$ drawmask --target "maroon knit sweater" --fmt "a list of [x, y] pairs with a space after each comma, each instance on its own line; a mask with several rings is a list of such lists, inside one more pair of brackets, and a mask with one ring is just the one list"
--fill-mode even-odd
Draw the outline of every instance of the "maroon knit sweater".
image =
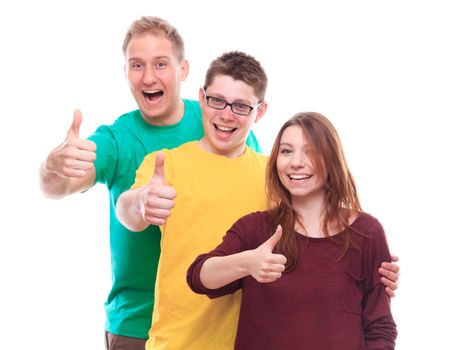
[[[197, 293], [206, 294], [211, 298], [219, 297], [242, 289], [242, 302], [235, 346], [236, 350], [298, 349], [321, 350], [329, 350], [394, 349], [397, 332], [390, 308], [390, 301], [380, 281], [380, 277], [377, 271], [382, 261], [391, 261], [383, 228], [375, 218], [365, 214], [358, 217], [352, 225], [355, 229], [367, 235], [352, 234], [360, 250], [350, 249], [341, 261], [337, 261], [341, 247], [328, 238], [309, 238], [298, 234], [299, 253], [298, 262], [294, 270], [283, 274], [280, 279], [272, 283], [259, 283], [253, 278], [249, 276], [218, 289], [211, 290], [204, 287], [199, 278], [201, 266], [206, 259], [213, 256], [222, 256], [256, 248], [266, 240], [269, 222], [269, 218], [266, 212], [257, 212], [246, 216], [237, 221], [229, 231], [220, 245], [210, 253], [199, 256], [188, 270], [187, 280], [191, 288]], [[346, 231], [332, 237], [339, 239]]]

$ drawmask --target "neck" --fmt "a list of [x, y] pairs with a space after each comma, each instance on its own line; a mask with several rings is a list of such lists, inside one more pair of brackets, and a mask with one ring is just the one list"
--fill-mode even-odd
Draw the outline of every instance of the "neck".
[[183, 100], [180, 98], [178, 102], [174, 108], [169, 112], [165, 115], [155, 116], [146, 116], [141, 110], [141, 115], [145, 122], [151, 125], [158, 126], [167, 126], [177, 124], [183, 117], [185, 110], [185, 106]]
[[293, 208], [297, 214], [299, 220], [296, 223], [296, 229], [299, 233], [307, 235], [310, 237], [324, 237], [323, 228], [323, 220], [325, 211], [324, 204], [323, 196], [314, 194], [316, 195], [310, 197], [306, 196], [303, 198], [298, 197], [292, 199], [292, 204]]

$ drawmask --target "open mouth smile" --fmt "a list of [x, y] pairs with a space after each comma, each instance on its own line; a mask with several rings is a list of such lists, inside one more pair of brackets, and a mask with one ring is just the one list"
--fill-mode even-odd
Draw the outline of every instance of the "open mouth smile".
[[147, 91], [143, 91], [142, 93], [145, 99], [151, 102], [155, 101], [161, 98], [164, 94], [165, 93], [161, 90], [145, 90]]
[[297, 181], [306, 180], [310, 179], [313, 175], [309, 174], [290, 174], [287, 176], [291, 179], [289, 180]]
[[227, 134], [231, 134], [237, 130], [237, 128], [232, 128], [218, 125], [214, 124], [213, 124], [216, 130], [221, 133]]

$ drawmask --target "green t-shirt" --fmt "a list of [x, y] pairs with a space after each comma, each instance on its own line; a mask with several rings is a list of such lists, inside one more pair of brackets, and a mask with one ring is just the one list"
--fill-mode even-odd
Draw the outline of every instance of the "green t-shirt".
[[[157, 266], [160, 253], [160, 243], [161, 233], [157, 226], [151, 226], [139, 233], [128, 230], [117, 220], [115, 207], [120, 194], [131, 187], [135, 179], [135, 173], [147, 154], [165, 148], [172, 149], [184, 143], [200, 139], [203, 135], [200, 107], [198, 101], [184, 100], [185, 112], [180, 122], [169, 126], [153, 126], [144, 121], [139, 110], [122, 115], [111, 126], [101, 126], [88, 138], [97, 144], [95, 167], [96, 171], [96, 182], [103, 183], [108, 187], [110, 199], [110, 238], [112, 281], [112, 287], [105, 304], [106, 318], [106, 330], [112, 334], [147, 339], [151, 322], [154, 299], [154, 290]], [[254, 135], [251, 132], [246, 143], [253, 149], [260, 152], [260, 147]]]

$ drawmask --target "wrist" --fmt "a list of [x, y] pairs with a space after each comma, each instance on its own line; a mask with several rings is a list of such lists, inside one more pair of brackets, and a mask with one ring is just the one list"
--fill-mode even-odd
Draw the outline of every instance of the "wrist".
[[254, 252], [253, 250], [247, 250], [240, 253], [239, 252], [240, 257], [239, 262], [240, 262], [239, 267], [239, 273], [243, 275], [243, 276], [247, 276], [251, 274], [251, 263]]
[[144, 187], [133, 190], [133, 195], [135, 199], [134, 201], [135, 205], [133, 207], [135, 212], [135, 216], [139, 217], [145, 224], [146, 222], [145, 215], [146, 199], [147, 201], [146, 194], [145, 192], [144, 194]]

